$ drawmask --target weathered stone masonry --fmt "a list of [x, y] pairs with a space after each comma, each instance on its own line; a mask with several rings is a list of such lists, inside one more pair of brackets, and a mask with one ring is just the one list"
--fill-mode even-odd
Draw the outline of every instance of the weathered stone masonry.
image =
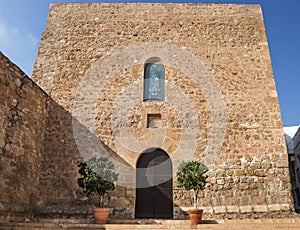
[[[16, 66], [13, 64], [1, 53], [0, 60], [0, 103], [1, 107], [0, 126], [0, 143], [1, 153], [0, 157], [1, 161], [0, 168], [1, 173], [0, 188], [0, 202], [4, 202], [1, 206], [1, 214], [4, 211], [13, 211], [26, 209], [26, 205], [33, 205], [38, 204], [41, 200], [39, 196], [38, 184], [40, 180], [39, 171], [40, 167], [39, 163], [41, 155], [43, 151], [43, 140], [47, 114], [46, 108], [46, 104], [48, 96], [31, 80]], [[5, 206], [16, 206], [9, 208]]]
[[29, 78], [15, 65], [8, 60], [1, 52], [0, 55], [0, 114], [0, 123], [1, 127], [0, 138], [1, 149], [0, 162], [0, 212], [2, 218], [10, 218], [14, 216], [18, 216], [29, 217], [38, 212], [37, 210], [50, 204], [67, 204], [72, 205], [77, 203], [74, 197], [74, 192], [77, 188], [76, 182], [77, 170], [76, 164], [81, 160], [72, 136], [71, 115], [54, 102], [50, 97]]
[[[35, 205], [55, 214], [55, 208], [60, 207], [57, 212], [69, 212], [75, 205], [85, 205], [76, 185], [76, 166], [83, 153], [74, 138], [72, 119], [80, 124], [81, 133], [103, 143], [104, 148], [117, 159], [121, 157], [125, 164], [135, 167], [141, 153], [151, 147], [158, 147], [167, 152], [173, 161], [174, 175], [179, 162], [192, 154], [194, 159], [203, 160], [211, 153], [218, 152], [209, 168], [207, 189], [200, 194], [200, 205], [204, 206], [206, 218], [243, 218], [280, 217], [291, 215], [293, 210], [290, 189], [287, 157], [279, 107], [261, 9], [259, 5], [179, 4], [161, 4], [90, 3], [86, 4], [51, 4], [46, 30], [42, 37], [32, 77], [52, 99], [43, 99], [47, 109], [38, 125], [44, 124], [39, 130], [44, 140], [39, 152], [43, 163], [37, 165], [41, 173], [38, 201]], [[165, 65], [166, 100], [162, 102], [143, 102], [143, 79], [145, 62], [152, 57], [159, 57]], [[116, 208], [111, 218], [134, 218], [135, 189], [120, 186], [111, 195], [111, 205]], [[174, 218], [182, 218], [184, 209], [190, 206], [189, 198], [182, 190], [178, 190], [174, 179]], [[161, 114], [161, 125], [155, 129], [147, 129], [147, 114]], [[129, 63], [126, 57], [128, 49], [135, 47], [141, 55], [126, 67], [117, 68], [120, 63]], [[120, 183], [135, 183], [134, 176], [129, 177], [124, 171], [120, 171]], [[106, 66], [116, 67], [117, 72], [102, 73]], [[192, 62], [187, 63], [188, 57], [193, 57], [200, 65], [190, 66]], [[225, 108], [220, 113], [221, 107], [213, 107], [212, 98]], [[170, 56], [180, 51], [187, 56]], [[216, 83], [212, 89], [208, 79]], [[92, 144], [85, 152], [93, 151]]]

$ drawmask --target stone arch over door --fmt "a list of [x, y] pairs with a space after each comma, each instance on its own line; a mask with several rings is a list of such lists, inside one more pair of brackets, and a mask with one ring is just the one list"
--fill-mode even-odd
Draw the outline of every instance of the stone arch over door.
[[135, 214], [135, 218], [144, 218], [167, 219], [173, 219], [173, 199], [172, 162], [170, 158], [166, 152], [161, 149], [154, 148], [143, 153], [142, 154], [137, 163], [136, 178], [136, 195]]

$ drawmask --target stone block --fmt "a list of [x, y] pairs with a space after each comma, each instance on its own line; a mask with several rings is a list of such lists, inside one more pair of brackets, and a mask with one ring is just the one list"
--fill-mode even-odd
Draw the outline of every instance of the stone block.
[[226, 207], [224, 206], [215, 206], [217, 207], [213, 207], [214, 213], [218, 214], [225, 213], [226, 213]]
[[264, 213], [268, 212], [268, 206], [266, 205], [254, 205], [253, 208], [254, 213], [255, 212]]
[[281, 205], [279, 204], [272, 204], [268, 205], [268, 210], [271, 212], [276, 212], [281, 210]]
[[204, 213], [209, 214], [213, 214], [214, 210], [212, 207], [202, 207]]
[[241, 206], [239, 207], [242, 214], [243, 213], [251, 213], [252, 211], [252, 206], [248, 205], [250, 206]]
[[227, 206], [226, 209], [227, 207], [227, 212], [232, 213], [238, 213], [240, 211], [238, 206]]

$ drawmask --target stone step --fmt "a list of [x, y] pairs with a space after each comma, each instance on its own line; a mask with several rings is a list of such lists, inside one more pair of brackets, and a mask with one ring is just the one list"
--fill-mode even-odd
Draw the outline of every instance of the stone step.
[[136, 230], [148, 230], [156, 229], [163, 230], [172, 229], [176, 230], [185, 229], [200, 229], [223, 230], [236, 230], [269, 229], [271, 230], [278, 229], [282, 230], [287, 229], [293, 230], [300, 229], [300, 218], [298, 219], [275, 219], [249, 220], [223, 220], [211, 221], [205, 220], [203, 223], [196, 226], [191, 226], [189, 220], [110, 220], [111, 223], [103, 225], [99, 224], [93, 224], [93, 220], [79, 219], [41, 219], [30, 222], [23, 222], [19, 221], [11, 222], [0, 222], [0, 229], [3, 230], [50, 230], [72, 229], [77, 230], [82, 229], [95, 229], [100, 230], [104, 229], [109, 230]]

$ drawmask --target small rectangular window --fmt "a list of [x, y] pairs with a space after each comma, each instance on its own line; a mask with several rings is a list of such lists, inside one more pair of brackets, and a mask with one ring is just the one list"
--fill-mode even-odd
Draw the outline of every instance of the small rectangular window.
[[161, 114], [147, 114], [147, 128], [160, 128], [162, 127]]

